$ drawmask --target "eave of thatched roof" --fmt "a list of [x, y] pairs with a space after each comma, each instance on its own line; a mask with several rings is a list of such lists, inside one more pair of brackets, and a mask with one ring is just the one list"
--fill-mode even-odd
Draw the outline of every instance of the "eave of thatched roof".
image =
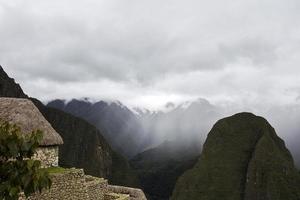
[[63, 144], [63, 141], [61, 137], [53, 128], [31, 101], [27, 99], [15, 98], [0, 98], [0, 120], [6, 121], [10, 123], [15, 124], [20, 127], [22, 133], [27, 134], [40, 129], [43, 133], [43, 138], [40, 145], [43, 146], [50, 146]]

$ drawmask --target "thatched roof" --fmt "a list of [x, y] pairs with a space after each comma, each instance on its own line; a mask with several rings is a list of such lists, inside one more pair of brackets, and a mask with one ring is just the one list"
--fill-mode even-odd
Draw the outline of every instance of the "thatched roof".
[[64, 143], [61, 137], [53, 128], [31, 101], [27, 99], [15, 98], [0, 98], [0, 120], [6, 121], [10, 123], [15, 124], [21, 128], [22, 133], [27, 134], [33, 131], [37, 130], [41, 130], [43, 133], [43, 138], [40, 146], [46, 146], [59, 145]]

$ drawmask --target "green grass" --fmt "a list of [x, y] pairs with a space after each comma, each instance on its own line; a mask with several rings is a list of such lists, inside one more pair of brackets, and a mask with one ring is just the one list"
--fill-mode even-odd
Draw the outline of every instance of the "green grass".
[[70, 170], [71, 169], [68, 169], [60, 167], [50, 167], [45, 169], [48, 171], [49, 174], [51, 174], [64, 173]]

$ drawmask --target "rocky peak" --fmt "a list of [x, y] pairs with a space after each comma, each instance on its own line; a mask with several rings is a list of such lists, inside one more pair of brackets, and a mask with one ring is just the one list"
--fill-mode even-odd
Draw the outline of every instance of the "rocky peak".
[[27, 98], [28, 96], [24, 94], [23, 90], [22, 89], [19, 84], [16, 83], [14, 79], [9, 77], [5, 71], [3, 69], [1, 65], [0, 66], [0, 96], [5, 97], [10, 97], [23, 98]]

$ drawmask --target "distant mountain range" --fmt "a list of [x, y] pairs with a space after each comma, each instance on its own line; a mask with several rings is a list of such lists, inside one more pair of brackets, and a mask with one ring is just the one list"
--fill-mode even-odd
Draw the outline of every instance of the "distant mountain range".
[[104, 136], [116, 151], [130, 158], [146, 149], [155, 147], [167, 141], [172, 141], [172, 144], [186, 144], [198, 142], [200, 144], [202, 144], [210, 127], [221, 115], [216, 108], [207, 101], [203, 99], [183, 103], [176, 106], [171, 103], [167, 104], [165, 111], [152, 111], [141, 108], [129, 108], [118, 101], [104, 101], [92, 102], [87, 99], [73, 99], [69, 101], [57, 99], [49, 102], [46, 106], [58, 109], [84, 119], [103, 131]]
[[94, 103], [90, 102], [86, 100], [78, 100], [74, 99], [69, 102], [64, 101], [66, 100], [55, 100], [48, 103], [47, 106], [58, 109], [84, 119], [98, 128], [98, 129], [103, 130], [103, 134], [107, 141], [111, 144], [112, 148], [121, 154], [129, 158], [140, 152], [144, 149], [146, 145], [144, 143], [146, 140], [145, 132], [137, 116], [125, 106], [118, 101], [114, 102], [109, 102], [101, 101]]

